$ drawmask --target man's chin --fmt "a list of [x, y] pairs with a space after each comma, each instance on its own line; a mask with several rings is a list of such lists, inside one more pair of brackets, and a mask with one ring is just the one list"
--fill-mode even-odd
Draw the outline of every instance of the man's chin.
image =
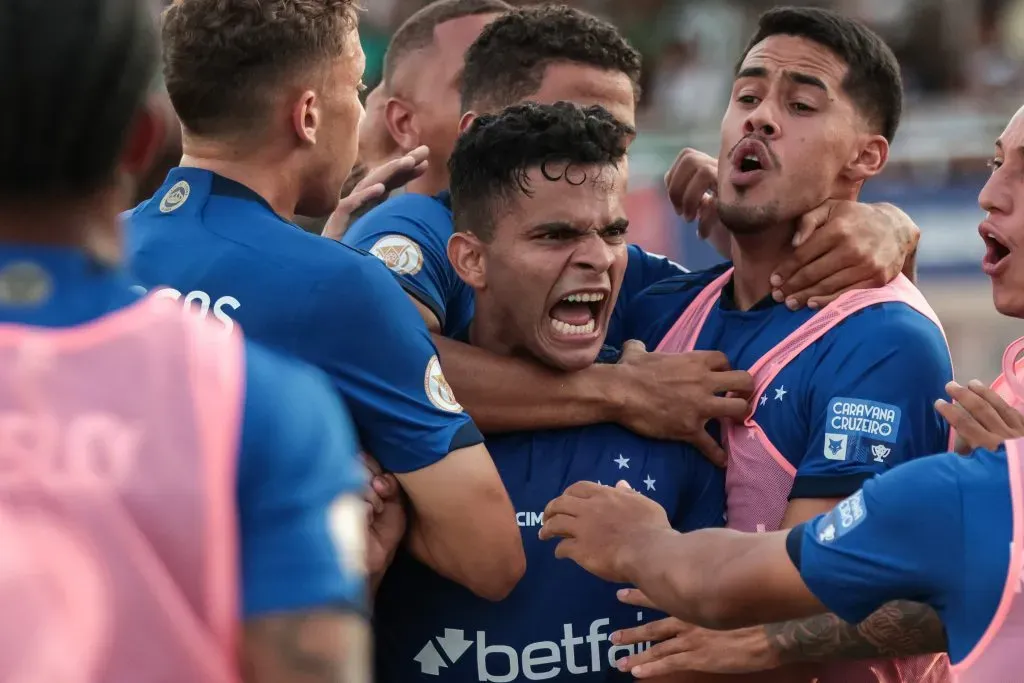
[[538, 354], [539, 359], [546, 365], [556, 370], [566, 372], [576, 372], [592, 366], [596, 361], [601, 349], [600, 343], [574, 349], [568, 349], [552, 348], [555, 344], [546, 344], [542, 352]]

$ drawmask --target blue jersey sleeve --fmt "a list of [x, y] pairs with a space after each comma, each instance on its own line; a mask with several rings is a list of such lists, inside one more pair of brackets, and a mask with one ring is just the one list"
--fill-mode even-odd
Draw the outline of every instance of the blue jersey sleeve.
[[324, 376], [312, 367], [281, 357], [250, 343], [246, 347], [246, 394], [237, 490], [241, 541], [241, 570], [244, 616], [250, 618], [269, 613], [337, 606], [363, 611], [365, 599], [363, 567], [365, 511], [361, 491], [364, 481], [353, 428], [348, 415]]
[[898, 598], [929, 604], [937, 609], [941, 608], [944, 597], [965, 584], [964, 559], [968, 550], [964, 547], [962, 498], [956, 474], [955, 454], [945, 454], [908, 463], [866, 483], [862, 489], [843, 501], [833, 510], [791, 530], [787, 544], [790, 556], [808, 587], [825, 606], [850, 623], [858, 623], [885, 604]]
[[692, 459], [684, 503], [677, 520], [673, 520], [673, 528], [682, 532], [687, 532], [705, 528], [712, 528], [724, 526], [726, 505], [725, 488], [725, 474], [723, 470], [715, 466], [692, 447], [687, 447], [688, 452], [684, 454]]
[[[422, 469], [442, 459], [450, 452], [483, 442], [482, 435], [457, 401], [442, 372], [437, 352], [425, 323], [414, 306], [384, 266], [374, 257], [356, 253], [350, 268], [318, 283], [310, 295], [310, 314], [303, 319], [317, 321], [317, 329], [311, 331], [303, 357], [315, 363], [334, 380], [357, 425], [362, 446], [389, 471], [403, 473]], [[360, 287], [360, 297], [346, 297], [353, 287]]]
[[628, 245], [628, 263], [620, 291], [610, 319], [605, 344], [618, 348], [631, 337], [626, 336], [626, 319], [630, 304], [642, 291], [654, 284], [688, 272], [684, 267], [664, 256], [648, 253], [636, 245]]
[[370, 253], [380, 259], [398, 279], [403, 288], [436, 315], [442, 329], [446, 328], [449, 304], [459, 299], [458, 292], [462, 283], [451, 266], [447, 254], [447, 242], [454, 229], [450, 211], [440, 199], [423, 195], [405, 194], [386, 201], [352, 224], [342, 239], [343, 243]]
[[945, 395], [945, 384], [952, 379], [951, 359], [941, 331], [930, 320], [903, 304], [885, 304], [859, 312], [831, 330], [810, 355], [808, 406], [808, 436], [802, 458], [794, 461], [798, 468], [790, 498], [836, 498], [850, 495], [871, 477], [907, 460], [948, 450], [948, 427], [932, 406], [937, 399]]

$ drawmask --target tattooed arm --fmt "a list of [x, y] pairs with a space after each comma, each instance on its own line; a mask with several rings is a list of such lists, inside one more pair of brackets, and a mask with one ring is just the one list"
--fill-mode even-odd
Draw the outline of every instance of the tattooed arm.
[[242, 657], [242, 669], [245, 683], [371, 683], [370, 640], [370, 629], [365, 619], [359, 615], [325, 610], [269, 616], [249, 621], [245, 627]]
[[843, 659], [847, 660], [901, 657], [942, 652], [946, 652], [947, 642], [945, 630], [938, 616], [931, 607], [910, 601], [894, 601], [882, 607], [858, 625], [848, 624], [832, 613], [804, 619], [767, 625], [762, 628], [772, 650], [778, 658], [779, 664]]

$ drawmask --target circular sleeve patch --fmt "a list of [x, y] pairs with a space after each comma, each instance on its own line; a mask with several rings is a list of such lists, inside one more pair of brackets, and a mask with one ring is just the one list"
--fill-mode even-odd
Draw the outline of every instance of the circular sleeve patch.
[[415, 275], [423, 268], [423, 256], [420, 247], [414, 242], [408, 238], [400, 235], [388, 235], [378, 240], [370, 249], [370, 253], [382, 261], [393, 272], [400, 275]]
[[462, 412], [463, 408], [457, 401], [451, 388], [443, 374], [438, 358], [435, 354], [428, 362], [424, 380], [427, 397], [434, 406], [442, 410], [450, 412]]

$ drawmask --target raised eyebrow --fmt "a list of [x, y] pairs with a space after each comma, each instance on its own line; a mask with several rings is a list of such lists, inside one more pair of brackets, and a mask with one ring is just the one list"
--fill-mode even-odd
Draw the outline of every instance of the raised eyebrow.
[[736, 79], [749, 78], [767, 78], [768, 74], [767, 69], [763, 67], [745, 67], [736, 73]]

